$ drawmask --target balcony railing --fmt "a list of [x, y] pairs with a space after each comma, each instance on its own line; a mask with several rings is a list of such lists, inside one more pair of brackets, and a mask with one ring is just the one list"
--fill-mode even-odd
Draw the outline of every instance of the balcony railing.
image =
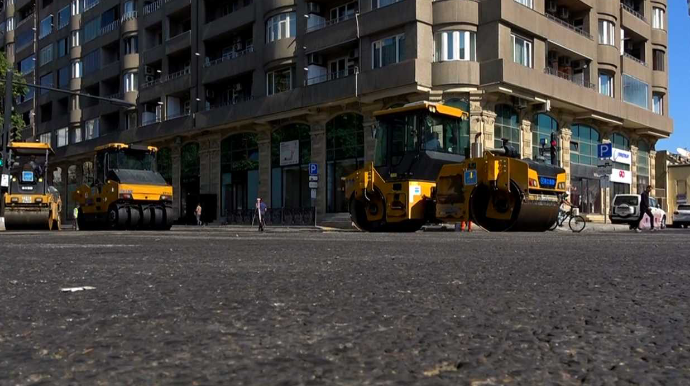
[[351, 14], [353, 15], [348, 15], [325, 21], [307, 28], [307, 33], [322, 29], [348, 20], [356, 18], [356, 14]]
[[638, 18], [646, 22], [647, 21], [645, 17], [640, 13], [636, 11], [631, 7], [630, 6], [623, 3], [621, 3], [621, 8], [622, 8], [629, 13]]
[[154, 2], [147, 5], [143, 8], [143, 15], [147, 15], [156, 11], [162, 7], [163, 1], [164, 0], [158, 0]]
[[576, 77], [567, 73], [562, 72], [549, 67], [544, 68], [544, 73], [550, 75], [569, 81], [579, 86], [591, 89], [596, 91], [596, 85], [588, 82], [584, 81], [584, 79], [580, 77]]
[[236, 59], [250, 53], [254, 52], [254, 46], [248, 46], [245, 50], [239, 51], [234, 51], [230, 53], [224, 55], [220, 58], [206, 62], [204, 67], [210, 67], [221, 63], [227, 61]]
[[214, 104], [207, 104], [206, 109], [207, 111], [234, 105], [245, 103], [250, 101], [254, 99], [254, 97], [250, 95], [242, 95], [244, 96], [239, 96], [231, 100], [227, 100], [220, 103]]
[[123, 93], [117, 92], [119, 93], [111, 94], [113, 95], [109, 95], [105, 98], [112, 99], [123, 99]]
[[15, 31], [17, 29], [28, 22], [31, 18], [35, 16], [35, 13], [32, 13], [17, 23], [15, 27], [14, 26]]
[[170, 115], [165, 118], [165, 121], [169, 121], [171, 120], [180, 118], [187, 117], [191, 115], [191, 112], [187, 111], [185, 112], [183, 112], [175, 114]]
[[121, 21], [123, 23], [127, 21], [137, 19], [137, 11], [131, 11], [126, 13], [122, 16]]
[[349, 69], [333, 72], [318, 76], [309, 78], [305, 81], [305, 85], [307, 86], [321, 83], [347, 77], [359, 73], [358, 67], [349, 68]]
[[141, 125], [142, 127], [145, 126], [151, 125], [156, 123], [160, 123], [161, 122], [161, 118], [158, 116], [156, 116], [156, 117], [144, 120], [142, 120]]
[[85, 0], [84, 3], [84, 7], [83, 12], [85, 12], [93, 8], [99, 4], [101, 0]]
[[176, 72], [154, 80], [149, 82], [143, 83], [139, 88], [140, 90], [148, 88], [160, 83], [161, 84], [175, 79], [180, 78], [191, 73], [191, 68], [188, 67], [181, 71]]
[[100, 33], [101, 36], [109, 33], [114, 31], [118, 29], [120, 25], [120, 20], [116, 20], [111, 23], [101, 28]]
[[646, 67], [647, 67], [647, 63], [641, 60], [626, 52], [625, 54], [624, 52], [624, 57], [625, 57], [634, 61]]
[[547, 19], [548, 19], [585, 37], [586, 37], [591, 40], [593, 40], [593, 36], [587, 32], [580, 28], [576, 27], [575, 26], [556, 17], [550, 14], [546, 13], [545, 15]]

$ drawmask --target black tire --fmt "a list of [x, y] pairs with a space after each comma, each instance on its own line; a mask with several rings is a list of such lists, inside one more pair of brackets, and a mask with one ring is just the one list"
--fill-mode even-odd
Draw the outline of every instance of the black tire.
[[[385, 226], [385, 222], [381, 221], [371, 222], [367, 219], [366, 211], [366, 207], [364, 203], [360, 201], [355, 199], [354, 196], [350, 199], [350, 206], [349, 204], [351, 219], [355, 225], [358, 230], [366, 232], [378, 232], [383, 231]], [[385, 218], [385, 211], [384, 214], [382, 218]], [[386, 207], [384, 205], [384, 212]]]
[[141, 209], [141, 213], [140, 228], [146, 230], [151, 229], [152, 212], [150, 207], [148, 206], [143, 206]]
[[549, 229], [549, 231], [554, 231], [558, 228], [559, 224], [559, 220], [557, 219], [554, 223]]
[[137, 206], [131, 206], [128, 208], [129, 214], [129, 229], [138, 229], [140, 225], [141, 221], [141, 211], [139, 207]]
[[569, 222], [569, 226], [572, 232], [579, 233], [581, 232], [585, 229], [586, 225], [586, 223], [585, 219], [581, 216], [572, 216]]
[[160, 230], [164, 229], [165, 223], [164, 212], [163, 208], [159, 207], [153, 207], [152, 210], [153, 216], [152, 221], [153, 229]]
[[174, 215], [173, 208], [171, 207], [165, 207], [164, 209], [165, 221], [164, 230], [169, 230], [172, 228], [174, 221]]
[[120, 230], [125, 229], [128, 222], [128, 213], [125, 207], [119, 207], [114, 205], [109, 208], [108, 214], [108, 225], [110, 229], [115, 230]]

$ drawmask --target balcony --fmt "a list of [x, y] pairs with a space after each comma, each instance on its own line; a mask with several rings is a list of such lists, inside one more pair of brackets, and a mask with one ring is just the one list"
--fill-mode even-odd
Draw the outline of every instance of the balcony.
[[355, 18], [345, 18], [336, 23], [330, 24], [322, 28], [309, 31], [305, 37], [305, 45], [310, 53], [318, 51], [341, 44], [353, 41], [357, 39], [357, 31]]
[[587, 32], [580, 28], [576, 27], [573, 25], [550, 14], [546, 13], [545, 15], [547, 19], [560, 25], [589, 39], [589, 40], [593, 40], [593, 36]]
[[168, 55], [178, 52], [191, 46], [191, 31], [186, 31], [168, 39], [165, 43], [165, 54]]
[[247, 6], [207, 23], [203, 27], [203, 39], [204, 41], [212, 39], [226, 32], [235, 30], [245, 25], [248, 25], [254, 22], [255, 18], [255, 10], [253, 6]]
[[624, 57], [633, 61], [641, 65], [646, 67], [648, 66], [646, 62], [626, 52], [624, 53]]
[[169, 95], [179, 91], [191, 88], [191, 68], [185, 68], [184, 70], [169, 74], [159, 79], [142, 84], [139, 87], [141, 101], [149, 101], [157, 98], [161, 95]]
[[119, 29], [120, 25], [120, 20], [116, 20], [111, 23], [101, 28], [100, 32], [100, 36], [102, 36], [115, 31]]
[[83, 7], [83, 12], [89, 11], [91, 9], [98, 5], [101, 1], [102, 0], [85, 0], [84, 3]]
[[250, 45], [247, 49], [240, 51], [228, 53], [220, 58], [206, 62], [204, 66], [203, 81], [205, 83], [211, 83], [224, 78], [231, 77], [244, 72], [251, 71], [255, 66], [255, 62], [254, 47]]
[[332, 26], [348, 20], [352, 20], [355, 19], [356, 15], [348, 15], [341, 17], [320, 22], [307, 28], [306, 32], [308, 33]]
[[584, 77], [577, 76], [564, 72], [559, 71], [549, 67], [544, 69], [544, 73], [550, 75], [558, 77], [558, 78], [566, 80], [575, 84], [581, 87], [588, 88], [593, 90], [597, 90], [597, 86], [584, 80]]
[[646, 23], [647, 21], [643, 14], [637, 11], [631, 6], [624, 3], [621, 3], [621, 8], [626, 12], [645, 22]]
[[349, 69], [344, 70], [307, 78], [305, 82], [305, 86], [309, 86], [322, 83], [344, 78], [360, 73], [358, 67], [354, 67]]
[[145, 6], [144, 5], [143, 11], [143, 15], [145, 16], [157, 11], [161, 8], [163, 4], [163, 0], [158, 0], [156, 1]]

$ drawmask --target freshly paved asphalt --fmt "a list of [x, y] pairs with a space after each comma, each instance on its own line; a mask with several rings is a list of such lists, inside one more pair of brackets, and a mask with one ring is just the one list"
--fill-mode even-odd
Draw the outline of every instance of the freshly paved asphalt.
[[[170, 385], [584, 385], [690, 385], [690, 231], [672, 230], [656, 233], [552, 233], [536, 234], [443, 233], [385, 234], [298, 232], [271, 230], [263, 234], [241, 230], [185, 229], [162, 233], [30, 233], [0, 233], [0, 385]], [[94, 286], [94, 290], [64, 294], [61, 287]]]

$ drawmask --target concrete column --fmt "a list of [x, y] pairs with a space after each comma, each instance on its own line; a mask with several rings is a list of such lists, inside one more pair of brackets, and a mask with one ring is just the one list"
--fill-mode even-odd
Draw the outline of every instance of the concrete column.
[[[475, 141], [475, 137], [479, 134], [483, 134], [482, 107], [482, 95], [472, 94], [471, 92], [470, 97], [469, 126], [469, 134], [470, 148]], [[484, 138], [480, 137], [480, 143], [484, 143]]]
[[497, 115], [493, 111], [484, 110], [481, 114], [482, 134], [484, 141], [484, 149], [490, 149], [494, 147], [494, 132], [495, 120]]
[[531, 121], [527, 120], [522, 120], [521, 130], [522, 138], [522, 148], [520, 152], [521, 158], [533, 158], [532, 149], [532, 138]]
[[631, 163], [632, 183], [630, 189], [631, 194], [643, 193], [637, 191], [638, 180], [637, 171], [637, 166], [638, 146], [631, 146]]
[[220, 163], [220, 136], [212, 136], [199, 139], [200, 176], [200, 194], [219, 194]]
[[173, 210], [175, 218], [180, 218], [182, 214], [181, 211], [181, 201], [183, 198], [181, 195], [181, 148], [175, 145], [171, 147], [172, 173], [173, 199]]
[[326, 149], [327, 145], [326, 140], [326, 127], [327, 117], [322, 115], [309, 117], [308, 120], [310, 126], [311, 142], [311, 161], [318, 165], [319, 186], [317, 192], [316, 206], [317, 210], [317, 214], [321, 215], [326, 212], [327, 198], [327, 179], [326, 166], [327, 158]]
[[565, 127], [561, 128], [560, 133], [560, 143], [559, 145], [561, 149], [561, 166], [565, 169], [566, 173], [566, 190], [570, 190], [571, 183], [570, 158], [570, 143], [572, 136], [572, 132], [570, 128], [570, 123], [567, 128]]
[[269, 125], [256, 125], [257, 137], [257, 141], [259, 152], [259, 180], [258, 195], [266, 203], [268, 207], [272, 207], [271, 194], [271, 141], [272, 127]]
[[[650, 150], [649, 155], [649, 176], [650, 184], [655, 190], [657, 186], [656, 181], [656, 151], [652, 150]], [[667, 197], [664, 197], [664, 201], [666, 201]]]

